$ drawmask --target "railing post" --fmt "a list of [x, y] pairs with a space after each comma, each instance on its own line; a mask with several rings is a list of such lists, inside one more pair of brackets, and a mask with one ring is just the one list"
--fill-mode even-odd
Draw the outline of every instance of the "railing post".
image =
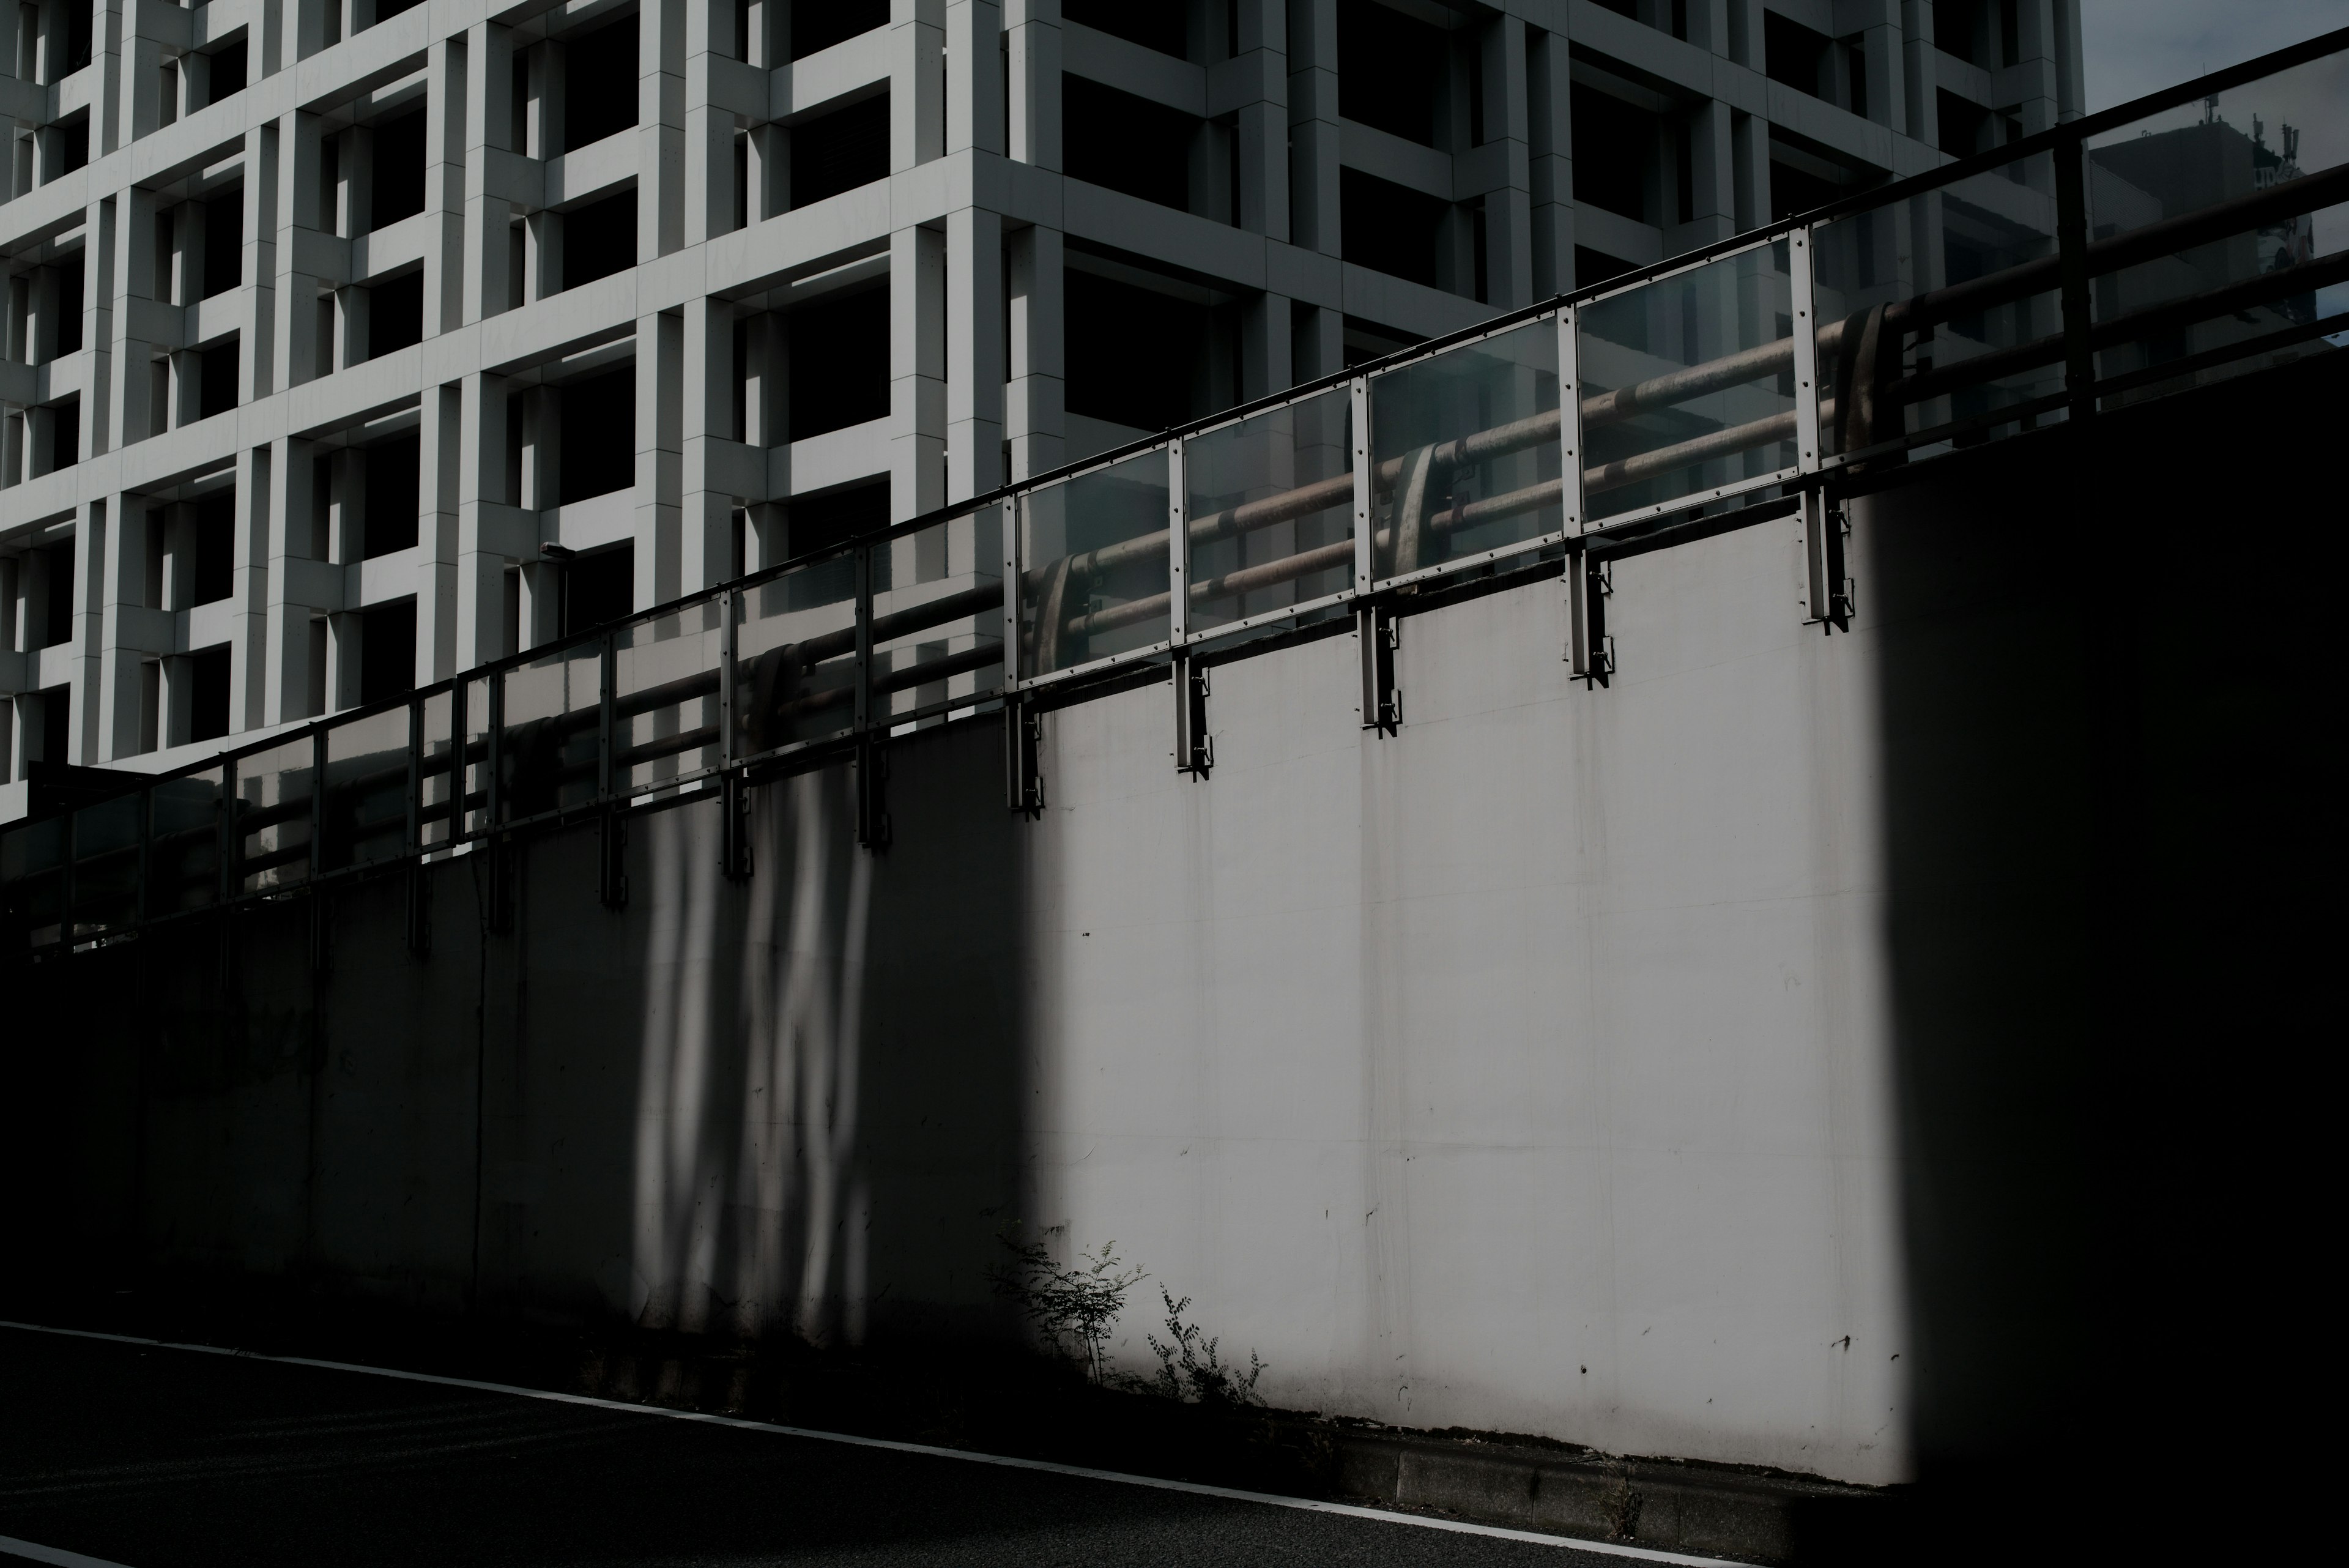
[[2087, 229], [2083, 140], [2075, 135], [2061, 139], [2054, 151], [2062, 316], [2064, 325], [2068, 417], [2075, 420], [2092, 417], [2096, 410], [2087, 250]]
[[1557, 317], [1562, 507], [1564, 533], [1570, 540], [1584, 532], [1585, 508], [1583, 466], [1579, 454], [1579, 386], [1577, 312], [1572, 306], [1562, 307]]
[[1373, 594], [1376, 562], [1374, 529], [1375, 477], [1371, 434], [1368, 377], [1356, 376], [1350, 389], [1353, 508], [1355, 536], [1355, 634], [1361, 659], [1361, 685], [1360, 727], [1383, 734], [1397, 733], [1400, 717], [1399, 692], [1395, 680], [1396, 628], [1392, 617]]
[[1809, 228], [1798, 227], [1789, 234], [1789, 277], [1792, 299], [1792, 352], [1795, 370], [1799, 472], [1806, 475], [1819, 472], [1822, 445], [1815, 286]]
[[1375, 567], [1372, 525], [1375, 478], [1371, 466], [1368, 377], [1356, 376], [1350, 385], [1350, 424], [1355, 543], [1354, 592], [1359, 596], [1370, 593]]
[[1212, 766], [1212, 745], [1206, 731], [1206, 672], [1195, 668], [1189, 648], [1187, 566], [1187, 484], [1184, 440], [1176, 437], [1168, 444], [1169, 630], [1173, 651], [1171, 672], [1175, 712], [1174, 759], [1176, 770], [1204, 779]]

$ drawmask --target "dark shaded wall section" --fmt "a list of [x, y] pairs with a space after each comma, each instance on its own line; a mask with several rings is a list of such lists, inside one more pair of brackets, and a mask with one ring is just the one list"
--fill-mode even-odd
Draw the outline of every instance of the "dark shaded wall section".
[[2178, 1469], [2201, 1444], [2249, 1444], [2288, 1474], [2306, 1349], [2321, 1345], [2317, 1203], [2329, 1184], [2312, 1083], [2333, 1019], [2332, 932], [2344, 868], [2338, 822], [2338, 487], [2329, 457], [2349, 383], [2336, 354], [2097, 421], [2093, 431], [1992, 448], [1861, 504], [1859, 587], [1880, 618], [1889, 909], [1920, 1468], [1938, 1539], [1973, 1548], [2027, 1511], [2054, 1530], [2215, 1542], [2242, 1525], [2236, 1507]]
[[21, 1245], [0, 1291], [19, 1309], [126, 1291], [222, 1303], [365, 1303], [440, 1317], [472, 1312], [551, 1326], [632, 1321], [651, 1327], [860, 1338], [904, 1330], [990, 1334], [1003, 1329], [983, 1275], [1016, 1192], [1019, 1005], [1014, 822], [1000, 808], [1000, 725], [985, 722], [897, 740], [890, 810], [906, 855], [857, 849], [851, 780], [840, 767], [772, 782], [755, 792], [754, 875], [740, 884], [719, 875], [714, 805], [639, 813], [628, 826], [629, 903], [616, 911], [598, 903], [596, 827], [569, 828], [517, 844], [505, 929], [492, 924], [486, 856], [444, 862], [429, 872], [429, 957], [409, 953], [402, 877], [367, 878], [11, 974], [9, 1180], [41, 1200], [10, 1206]]

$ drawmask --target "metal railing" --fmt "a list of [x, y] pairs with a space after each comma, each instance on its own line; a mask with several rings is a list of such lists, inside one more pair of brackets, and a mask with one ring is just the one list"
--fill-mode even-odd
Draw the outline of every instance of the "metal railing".
[[[1913, 462], [2318, 352], [2349, 328], [2349, 247], [2320, 248], [2349, 194], [2344, 118], [2323, 90], [2349, 46], [2349, 29], [2240, 67], [918, 519], [156, 779], [135, 793], [0, 833], [9, 950], [74, 944], [401, 861], [414, 864], [535, 825], [616, 813], [853, 751], [865, 762], [890, 734], [988, 707], [1022, 711], [1090, 678], [1185, 660], [1237, 637], [1377, 609], [1413, 585], [1557, 558], [1571, 581], [1596, 542], [1676, 515], [1798, 493], [1813, 502], [1851, 469]], [[1577, 604], [1578, 673], [1605, 674], [1598, 608]], [[875, 793], [860, 787], [860, 836], [877, 844], [887, 831]], [[2263, 112], [2311, 119], [2269, 148]], [[2330, 163], [2303, 172], [2298, 156], [2307, 129]], [[1836, 584], [1815, 584], [1811, 619], [1828, 619]], [[2249, 136], [2217, 110], [2237, 101], [2254, 115]], [[1366, 691], [1365, 725], [1392, 718]]]

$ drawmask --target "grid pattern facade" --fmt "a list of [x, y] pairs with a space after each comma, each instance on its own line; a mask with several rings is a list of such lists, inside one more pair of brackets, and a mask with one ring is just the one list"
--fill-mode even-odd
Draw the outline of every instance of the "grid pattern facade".
[[149, 0], [0, 6], [0, 110], [14, 125], [0, 233], [8, 269], [0, 487], [0, 779], [43, 762], [166, 769], [232, 738], [372, 701], [1209, 412], [2077, 116], [2081, 99], [2075, 0], [1516, 0], [1496, 8], [1394, 0], [587, 0], [499, 7], [475, 0], [220, 0], [191, 9]]

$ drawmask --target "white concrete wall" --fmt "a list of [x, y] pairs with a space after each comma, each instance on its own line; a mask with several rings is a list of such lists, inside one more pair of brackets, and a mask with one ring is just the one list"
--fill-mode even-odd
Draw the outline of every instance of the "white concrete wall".
[[[1213, 671], [1214, 776], [1194, 784], [1167, 764], [1171, 700], [1155, 688], [1050, 715], [1045, 821], [1031, 834], [1034, 1215], [1084, 1244], [1113, 1237], [1240, 1354], [1261, 1353], [1272, 1401], [1403, 1424], [1529, 1432], [1611, 1449], [1765, 1464], [1872, 1482], [1899, 1479], [1906, 1465], [1900, 1298], [1869, 631], [1830, 640], [1798, 626], [1791, 521], [1619, 565], [1611, 625], [1632, 655], [1612, 690], [1591, 694], [1567, 680], [1561, 597], [1524, 588], [1403, 622], [1402, 735], [1383, 740], [1357, 729], [1355, 643], [1344, 637]], [[1123, 1323], [1121, 1361], [1146, 1368], [1150, 1311]]]

